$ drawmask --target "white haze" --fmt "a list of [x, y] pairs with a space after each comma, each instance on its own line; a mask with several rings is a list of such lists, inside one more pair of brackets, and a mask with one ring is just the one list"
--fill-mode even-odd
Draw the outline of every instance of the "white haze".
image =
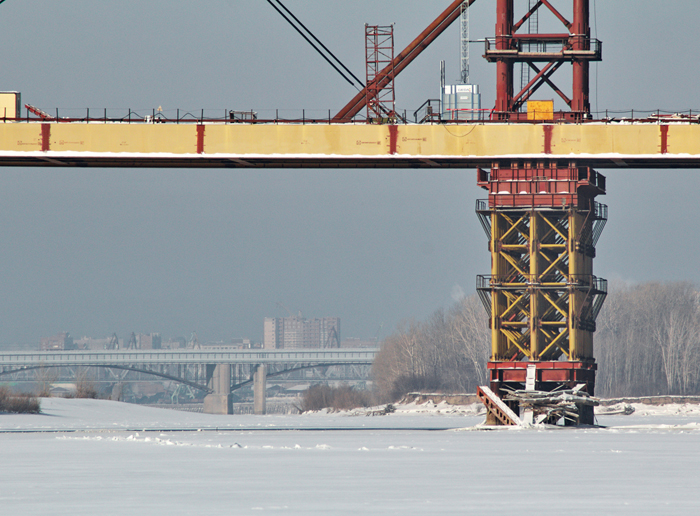
[[[401, 319], [421, 318], [454, 301], [453, 285], [461, 285], [466, 294], [474, 293], [475, 275], [490, 272], [486, 238], [474, 214], [474, 201], [481, 196], [473, 171], [287, 170], [250, 171], [23, 169], [2, 169], [0, 177], [0, 240], [4, 245], [0, 269], [0, 343], [36, 346], [41, 337], [69, 330], [75, 337], [160, 332], [166, 338], [197, 333], [202, 343], [244, 337], [261, 340], [263, 317], [286, 315], [277, 303], [310, 317], [341, 316], [343, 337], [385, 337]], [[250, 109], [269, 115], [279, 108], [282, 116], [335, 112], [356, 93], [262, 0], [165, 1], [9, 0], [0, 5], [0, 41], [5, 49], [0, 90], [20, 90], [24, 101], [51, 112], [79, 115], [133, 109], [144, 113], [161, 106], [167, 111]], [[700, 2], [678, 1], [620, 0], [595, 2], [594, 32], [604, 43], [604, 61], [592, 69], [593, 106], [597, 109], [700, 111], [695, 86], [700, 77], [695, 38]], [[700, 218], [700, 176], [694, 171], [659, 171], [607, 170], [610, 220], [598, 246], [595, 275], [636, 280], [699, 280], [697, 239], [689, 238], [691, 222]], [[363, 69], [364, 23], [396, 23], [396, 48], [404, 48], [450, 1], [388, 0], [327, 1], [291, 0], [286, 4], [358, 75]], [[437, 96], [439, 59], [447, 59], [449, 81], [458, 79], [458, 26], [453, 26], [397, 79], [398, 106], [411, 112], [425, 100]], [[471, 79], [481, 85], [486, 107], [494, 102], [495, 68], [482, 60], [480, 43], [472, 46]], [[471, 11], [473, 39], [494, 35], [495, 2], [478, 0]], [[554, 98], [553, 92], [543, 89], [541, 98]], [[565, 73], [559, 83], [569, 89]]]

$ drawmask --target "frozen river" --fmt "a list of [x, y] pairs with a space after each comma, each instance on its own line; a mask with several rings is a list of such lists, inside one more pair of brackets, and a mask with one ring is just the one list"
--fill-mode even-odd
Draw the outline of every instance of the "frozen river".
[[450, 414], [443, 410], [413, 410], [381, 417], [329, 415], [273, 416], [216, 416], [147, 408], [107, 401], [43, 399], [43, 415], [0, 415], [0, 513], [10, 515], [95, 515], [128, 514], [161, 515], [257, 515], [264, 513], [295, 515], [559, 514], [700, 514], [700, 414], [679, 407], [628, 416], [598, 416], [599, 423], [609, 428], [487, 431], [472, 428], [484, 420], [468, 410]]

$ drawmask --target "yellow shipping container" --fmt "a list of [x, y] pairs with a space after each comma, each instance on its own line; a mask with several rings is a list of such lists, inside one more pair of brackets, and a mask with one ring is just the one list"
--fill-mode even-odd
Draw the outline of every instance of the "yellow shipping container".
[[527, 106], [528, 120], [553, 120], [554, 116], [554, 100], [548, 100], [546, 101], [528, 101]]

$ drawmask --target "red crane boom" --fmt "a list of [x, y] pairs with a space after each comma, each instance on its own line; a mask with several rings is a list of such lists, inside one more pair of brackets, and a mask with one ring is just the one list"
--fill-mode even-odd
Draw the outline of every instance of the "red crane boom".
[[[373, 91], [380, 91], [392, 80], [391, 73], [393, 68], [394, 78], [404, 69], [456, 20], [460, 17], [462, 4], [466, 1], [470, 7], [477, 0], [456, 0], [404, 50], [395, 58], [393, 64], [386, 67], [378, 74], [376, 80], [377, 84]], [[367, 85], [350, 102], [335, 115], [333, 122], [347, 122], [359, 113], [367, 104]]]

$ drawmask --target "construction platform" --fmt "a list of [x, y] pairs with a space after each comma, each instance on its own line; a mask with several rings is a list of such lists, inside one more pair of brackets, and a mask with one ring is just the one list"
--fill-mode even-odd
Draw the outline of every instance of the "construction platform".
[[700, 168], [700, 125], [693, 119], [665, 122], [513, 123], [375, 125], [368, 124], [183, 123], [44, 121], [8, 121], [0, 124], [0, 166], [150, 167], [189, 168], [459, 168], [490, 167], [495, 161], [540, 160], [584, 163], [594, 168]]

